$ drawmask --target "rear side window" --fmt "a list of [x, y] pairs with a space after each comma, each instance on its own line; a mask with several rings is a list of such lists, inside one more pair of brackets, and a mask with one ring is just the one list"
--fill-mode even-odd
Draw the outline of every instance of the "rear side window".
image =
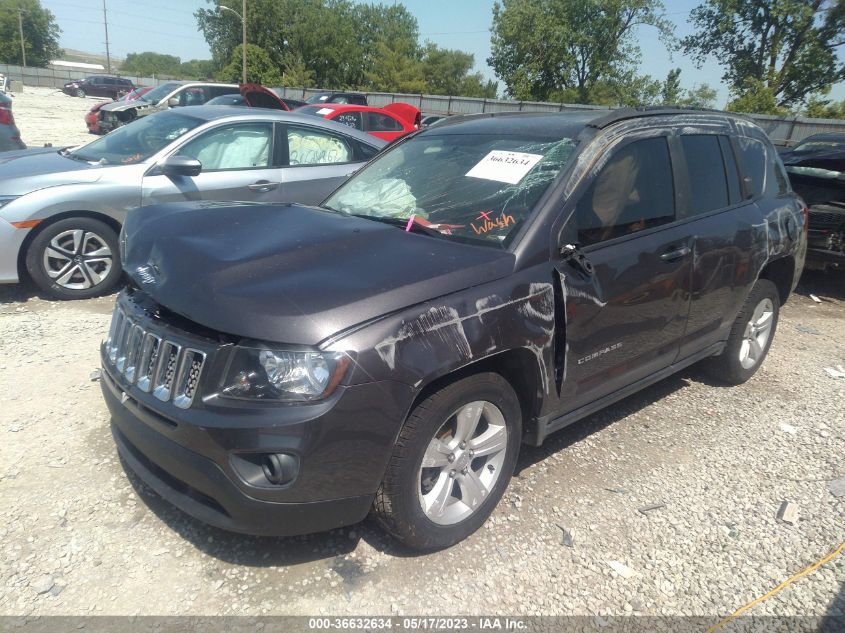
[[790, 186], [788, 178], [785, 173], [782, 163], [776, 153], [772, 148], [766, 148], [767, 160], [767, 177], [766, 194], [772, 196], [778, 196], [786, 194], [790, 191]]
[[766, 165], [766, 154], [764, 145], [759, 141], [745, 137], [737, 137], [737, 143], [744, 172], [744, 179], [749, 192], [752, 197], [756, 197], [762, 195], [765, 183]]
[[403, 131], [403, 127], [399, 122], [388, 115], [375, 112], [367, 112], [368, 120], [368, 131], [385, 132]]
[[714, 135], [683, 135], [681, 141], [687, 165], [688, 179], [690, 190], [690, 214], [697, 215], [729, 206], [728, 188], [726, 179], [724, 163], [718, 137]]
[[290, 166], [303, 165], [321, 165], [351, 162], [353, 158], [352, 150], [349, 144], [339, 136], [329, 132], [308, 127], [288, 126], [287, 131], [289, 154], [289, 162]]
[[578, 201], [577, 211], [579, 242], [583, 245], [593, 244], [675, 221], [675, 194], [672, 168], [668, 145], [664, 136], [630, 143], [614, 153]]
[[362, 119], [362, 112], [350, 111], [352, 112], [344, 112], [337, 115], [333, 120], [349, 127], [360, 130], [363, 130]]

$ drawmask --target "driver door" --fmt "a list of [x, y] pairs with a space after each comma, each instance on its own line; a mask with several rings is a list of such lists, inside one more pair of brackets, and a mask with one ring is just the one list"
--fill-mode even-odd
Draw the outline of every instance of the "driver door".
[[189, 140], [170, 154], [197, 159], [202, 165], [202, 172], [196, 176], [165, 176], [154, 166], [143, 178], [142, 206], [171, 202], [207, 200], [263, 202], [278, 202], [281, 195], [281, 170], [275, 149], [274, 124], [267, 122], [224, 123]]

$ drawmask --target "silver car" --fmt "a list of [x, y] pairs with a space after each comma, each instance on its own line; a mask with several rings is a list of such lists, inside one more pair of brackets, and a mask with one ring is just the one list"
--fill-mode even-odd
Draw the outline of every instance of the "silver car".
[[0, 87], [0, 152], [26, 148], [20, 137], [20, 132], [16, 126], [12, 110], [12, 99], [2, 91], [2, 87]]
[[60, 299], [86, 298], [109, 291], [121, 277], [117, 236], [126, 213], [131, 209], [159, 203], [206, 200], [213, 201], [296, 202], [315, 205], [381, 149], [386, 142], [347, 126], [305, 115], [268, 110], [205, 106], [166, 111], [140, 119], [84, 146], [69, 150], [28, 150], [0, 154], [0, 283], [17, 283], [24, 269], [42, 290]]
[[176, 107], [195, 106], [203, 105], [215, 97], [232, 93], [237, 93], [239, 88], [237, 84], [223, 84], [208, 82], [174, 81], [159, 85], [135, 100], [129, 101], [120, 100], [105, 104], [98, 112], [98, 126], [102, 132], [108, 132], [134, 120], [154, 113]]

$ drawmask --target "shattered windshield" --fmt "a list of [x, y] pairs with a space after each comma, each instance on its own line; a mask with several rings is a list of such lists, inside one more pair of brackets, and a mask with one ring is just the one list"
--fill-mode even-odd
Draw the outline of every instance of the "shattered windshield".
[[500, 135], [458, 134], [436, 135], [424, 134], [399, 145], [372, 162], [326, 200], [324, 206], [336, 211], [383, 221], [406, 222], [409, 231], [414, 224], [443, 234], [503, 247], [527, 218], [545, 191], [573, 155], [576, 141], [570, 138], [526, 137]]
[[118, 164], [133, 164], [145, 160], [191, 130], [205, 122], [201, 119], [187, 116], [170, 111], [165, 111], [131, 122], [88, 144], [70, 152], [71, 156], [80, 160], [113, 165]]

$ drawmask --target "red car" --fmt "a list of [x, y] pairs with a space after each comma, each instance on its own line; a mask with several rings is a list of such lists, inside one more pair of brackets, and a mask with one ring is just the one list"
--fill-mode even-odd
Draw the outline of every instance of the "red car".
[[387, 141], [392, 141], [420, 128], [421, 111], [408, 103], [391, 103], [383, 108], [378, 108], [356, 105], [331, 103], [304, 106], [297, 109], [300, 113], [323, 117], [366, 132]]
[[[111, 101], [103, 101], [94, 105], [84, 117], [89, 133], [98, 134], [103, 133], [99, 126], [99, 109]], [[152, 90], [152, 87], [139, 87], [131, 91], [120, 99], [122, 101], [131, 101]]]

